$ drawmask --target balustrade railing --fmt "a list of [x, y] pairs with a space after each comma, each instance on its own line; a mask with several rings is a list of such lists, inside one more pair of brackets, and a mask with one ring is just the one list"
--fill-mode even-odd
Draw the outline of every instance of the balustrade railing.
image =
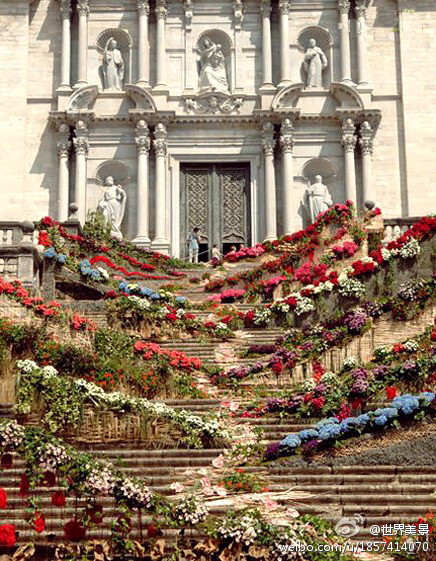
[[407, 217], [403, 218], [390, 218], [384, 219], [384, 231], [383, 244], [386, 245], [390, 242], [393, 241], [399, 237], [414, 224], [419, 221], [421, 217]]

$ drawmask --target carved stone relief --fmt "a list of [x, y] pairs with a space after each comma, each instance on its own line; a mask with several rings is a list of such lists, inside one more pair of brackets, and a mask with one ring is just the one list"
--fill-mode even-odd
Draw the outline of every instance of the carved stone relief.
[[215, 94], [209, 94], [191, 98], [185, 98], [185, 109], [188, 113], [195, 114], [227, 114], [238, 113], [243, 104], [243, 98], [241, 97], [230, 96]]

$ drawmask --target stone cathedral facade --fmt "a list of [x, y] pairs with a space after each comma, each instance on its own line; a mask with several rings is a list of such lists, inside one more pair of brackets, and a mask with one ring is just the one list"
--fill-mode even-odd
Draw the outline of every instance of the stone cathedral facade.
[[194, 227], [200, 227], [202, 249], [210, 249], [213, 243], [225, 251], [231, 244], [252, 244], [297, 230], [307, 222], [303, 193], [319, 174], [335, 203], [350, 199], [360, 205], [373, 199], [388, 217], [418, 216], [436, 210], [436, 192], [431, 171], [436, 171], [433, 153], [436, 143], [436, 4], [431, 0], [2, 0], [0, 7], [0, 103], [3, 146], [0, 155], [1, 220], [36, 220], [47, 213], [62, 221], [69, 217], [69, 205], [76, 202], [80, 221], [97, 208], [105, 192], [108, 176], [125, 194], [121, 230], [124, 236], [146, 246], [178, 256], [186, 255], [186, 234]]

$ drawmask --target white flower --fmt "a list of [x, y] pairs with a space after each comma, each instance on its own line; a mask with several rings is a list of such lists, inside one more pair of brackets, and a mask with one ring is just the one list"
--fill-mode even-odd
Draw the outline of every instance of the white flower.
[[399, 251], [399, 255], [403, 258], [409, 258], [414, 257], [420, 253], [421, 249], [418, 241], [414, 238], [410, 238], [408, 242], [407, 241]]
[[175, 482], [170, 485], [170, 488], [176, 492], [177, 493], [183, 492], [184, 490], [184, 486], [178, 482]]

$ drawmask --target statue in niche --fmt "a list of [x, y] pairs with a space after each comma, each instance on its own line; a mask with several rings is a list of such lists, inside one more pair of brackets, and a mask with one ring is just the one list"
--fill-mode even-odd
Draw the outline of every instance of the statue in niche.
[[104, 89], [109, 89], [122, 90], [124, 75], [124, 62], [120, 51], [117, 47], [117, 41], [112, 37], [107, 41], [103, 55], [102, 69], [103, 75]]
[[311, 185], [309, 185], [305, 193], [304, 205], [310, 219], [310, 223], [313, 224], [320, 213], [326, 211], [332, 204], [332, 199], [330, 194], [326, 185], [323, 184], [323, 179], [321, 175], [315, 175], [315, 182]]
[[208, 36], [203, 39], [203, 50], [200, 51], [200, 64], [201, 68], [199, 80], [199, 86], [200, 92], [219, 92], [227, 94], [230, 94], [225, 65], [225, 57], [220, 44], [215, 44]]
[[309, 39], [309, 46], [305, 54], [303, 64], [303, 68], [306, 74], [306, 87], [310, 88], [314, 87], [319, 88], [323, 88], [322, 72], [328, 65], [328, 60], [322, 49], [316, 45], [316, 39]]
[[103, 217], [107, 223], [111, 225], [113, 237], [122, 238], [122, 234], [120, 228], [124, 216], [126, 203], [126, 194], [124, 190], [121, 186], [116, 184], [112, 176], [108, 176], [104, 183], [105, 190], [103, 196], [98, 203], [97, 210]]

